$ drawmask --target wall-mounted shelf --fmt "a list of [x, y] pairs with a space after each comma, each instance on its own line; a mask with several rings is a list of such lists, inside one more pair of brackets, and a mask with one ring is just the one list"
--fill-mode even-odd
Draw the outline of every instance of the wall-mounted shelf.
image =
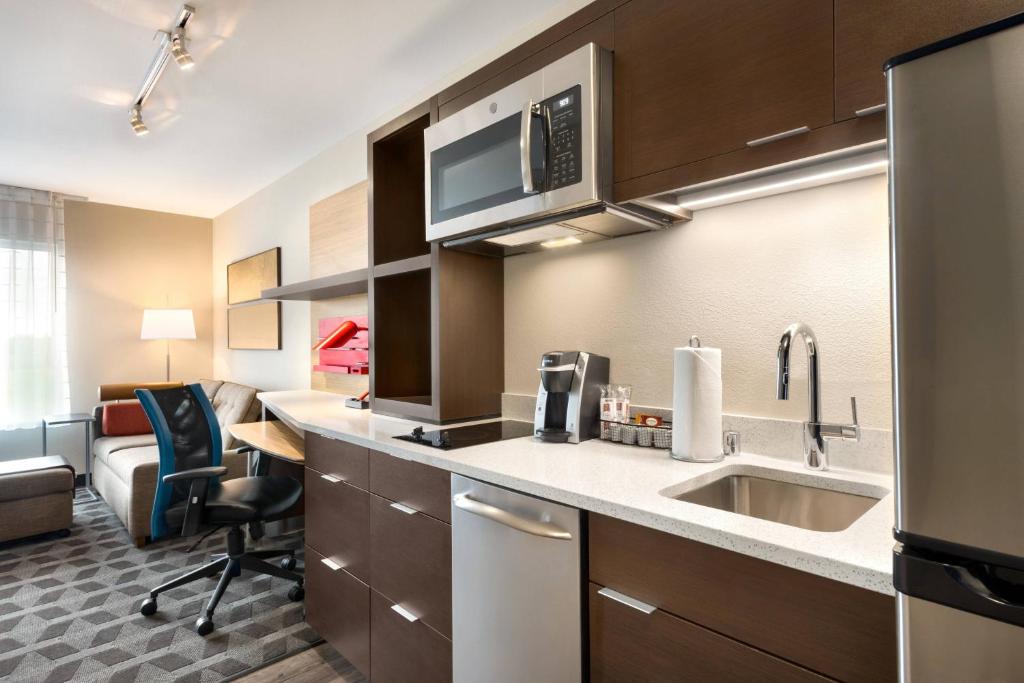
[[426, 255], [417, 256], [373, 266], [372, 271], [373, 277], [385, 277], [422, 270], [426, 270], [431, 268], [431, 254], [424, 254]]
[[342, 273], [263, 290], [261, 299], [268, 300], [286, 300], [315, 301], [363, 293], [368, 292], [368, 269], [363, 268]]

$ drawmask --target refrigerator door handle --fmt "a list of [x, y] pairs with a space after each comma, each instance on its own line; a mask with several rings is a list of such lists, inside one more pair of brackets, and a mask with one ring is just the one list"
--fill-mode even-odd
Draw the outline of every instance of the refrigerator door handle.
[[946, 565], [945, 569], [952, 579], [966, 589], [985, 599], [1005, 608], [1024, 610], [1024, 603], [1000, 595], [997, 588], [993, 588], [981, 577], [974, 574], [969, 568], [953, 565]]
[[893, 581], [895, 590], [904, 595], [943, 605], [1018, 626], [1024, 626], [1024, 572], [1021, 579], [989, 577], [983, 564], [966, 559], [919, 552], [902, 546], [894, 551]]

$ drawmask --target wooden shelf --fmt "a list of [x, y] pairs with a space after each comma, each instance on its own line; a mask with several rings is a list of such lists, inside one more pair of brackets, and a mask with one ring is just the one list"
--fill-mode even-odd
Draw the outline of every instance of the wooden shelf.
[[364, 293], [368, 292], [368, 269], [364, 268], [342, 273], [263, 290], [261, 299], [268, 300], [286, 300], [315, 301]]
[[426, 255], [417, 256], [373, 266], [372, 271], [373, 277], [377, 278], [412, 272], [420, 270], [428, 270], [431, 266], [431, 254], [424, 254]]

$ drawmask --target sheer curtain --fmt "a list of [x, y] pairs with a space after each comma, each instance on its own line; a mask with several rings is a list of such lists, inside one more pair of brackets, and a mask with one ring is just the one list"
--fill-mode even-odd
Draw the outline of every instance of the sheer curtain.
[[43, 191], [0, 185], [0, 430], [38, 426], [44, 415], [69, 411], [70, 400], [67, 361], [66, 302], [66, 273], [65, 269], [63, 195]]

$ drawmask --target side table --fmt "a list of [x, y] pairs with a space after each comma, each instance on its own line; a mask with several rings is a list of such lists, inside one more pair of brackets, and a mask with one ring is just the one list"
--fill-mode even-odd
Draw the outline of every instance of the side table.
[[80, 500], [76, 494], [75, 502], [89, 502], [99, 500], [92, 488], [91, 458], [92, 442], [92, 433], [94, 422], [94, 416], [90, 413], [72, 413], [68, 414], [49, 415], [42, 419], [42, 455], [47, 456], [47, 429], [52, 426], [60, 426], [81, 423], [85, 424], [85, 468], [83, 493], [84, 497]]

